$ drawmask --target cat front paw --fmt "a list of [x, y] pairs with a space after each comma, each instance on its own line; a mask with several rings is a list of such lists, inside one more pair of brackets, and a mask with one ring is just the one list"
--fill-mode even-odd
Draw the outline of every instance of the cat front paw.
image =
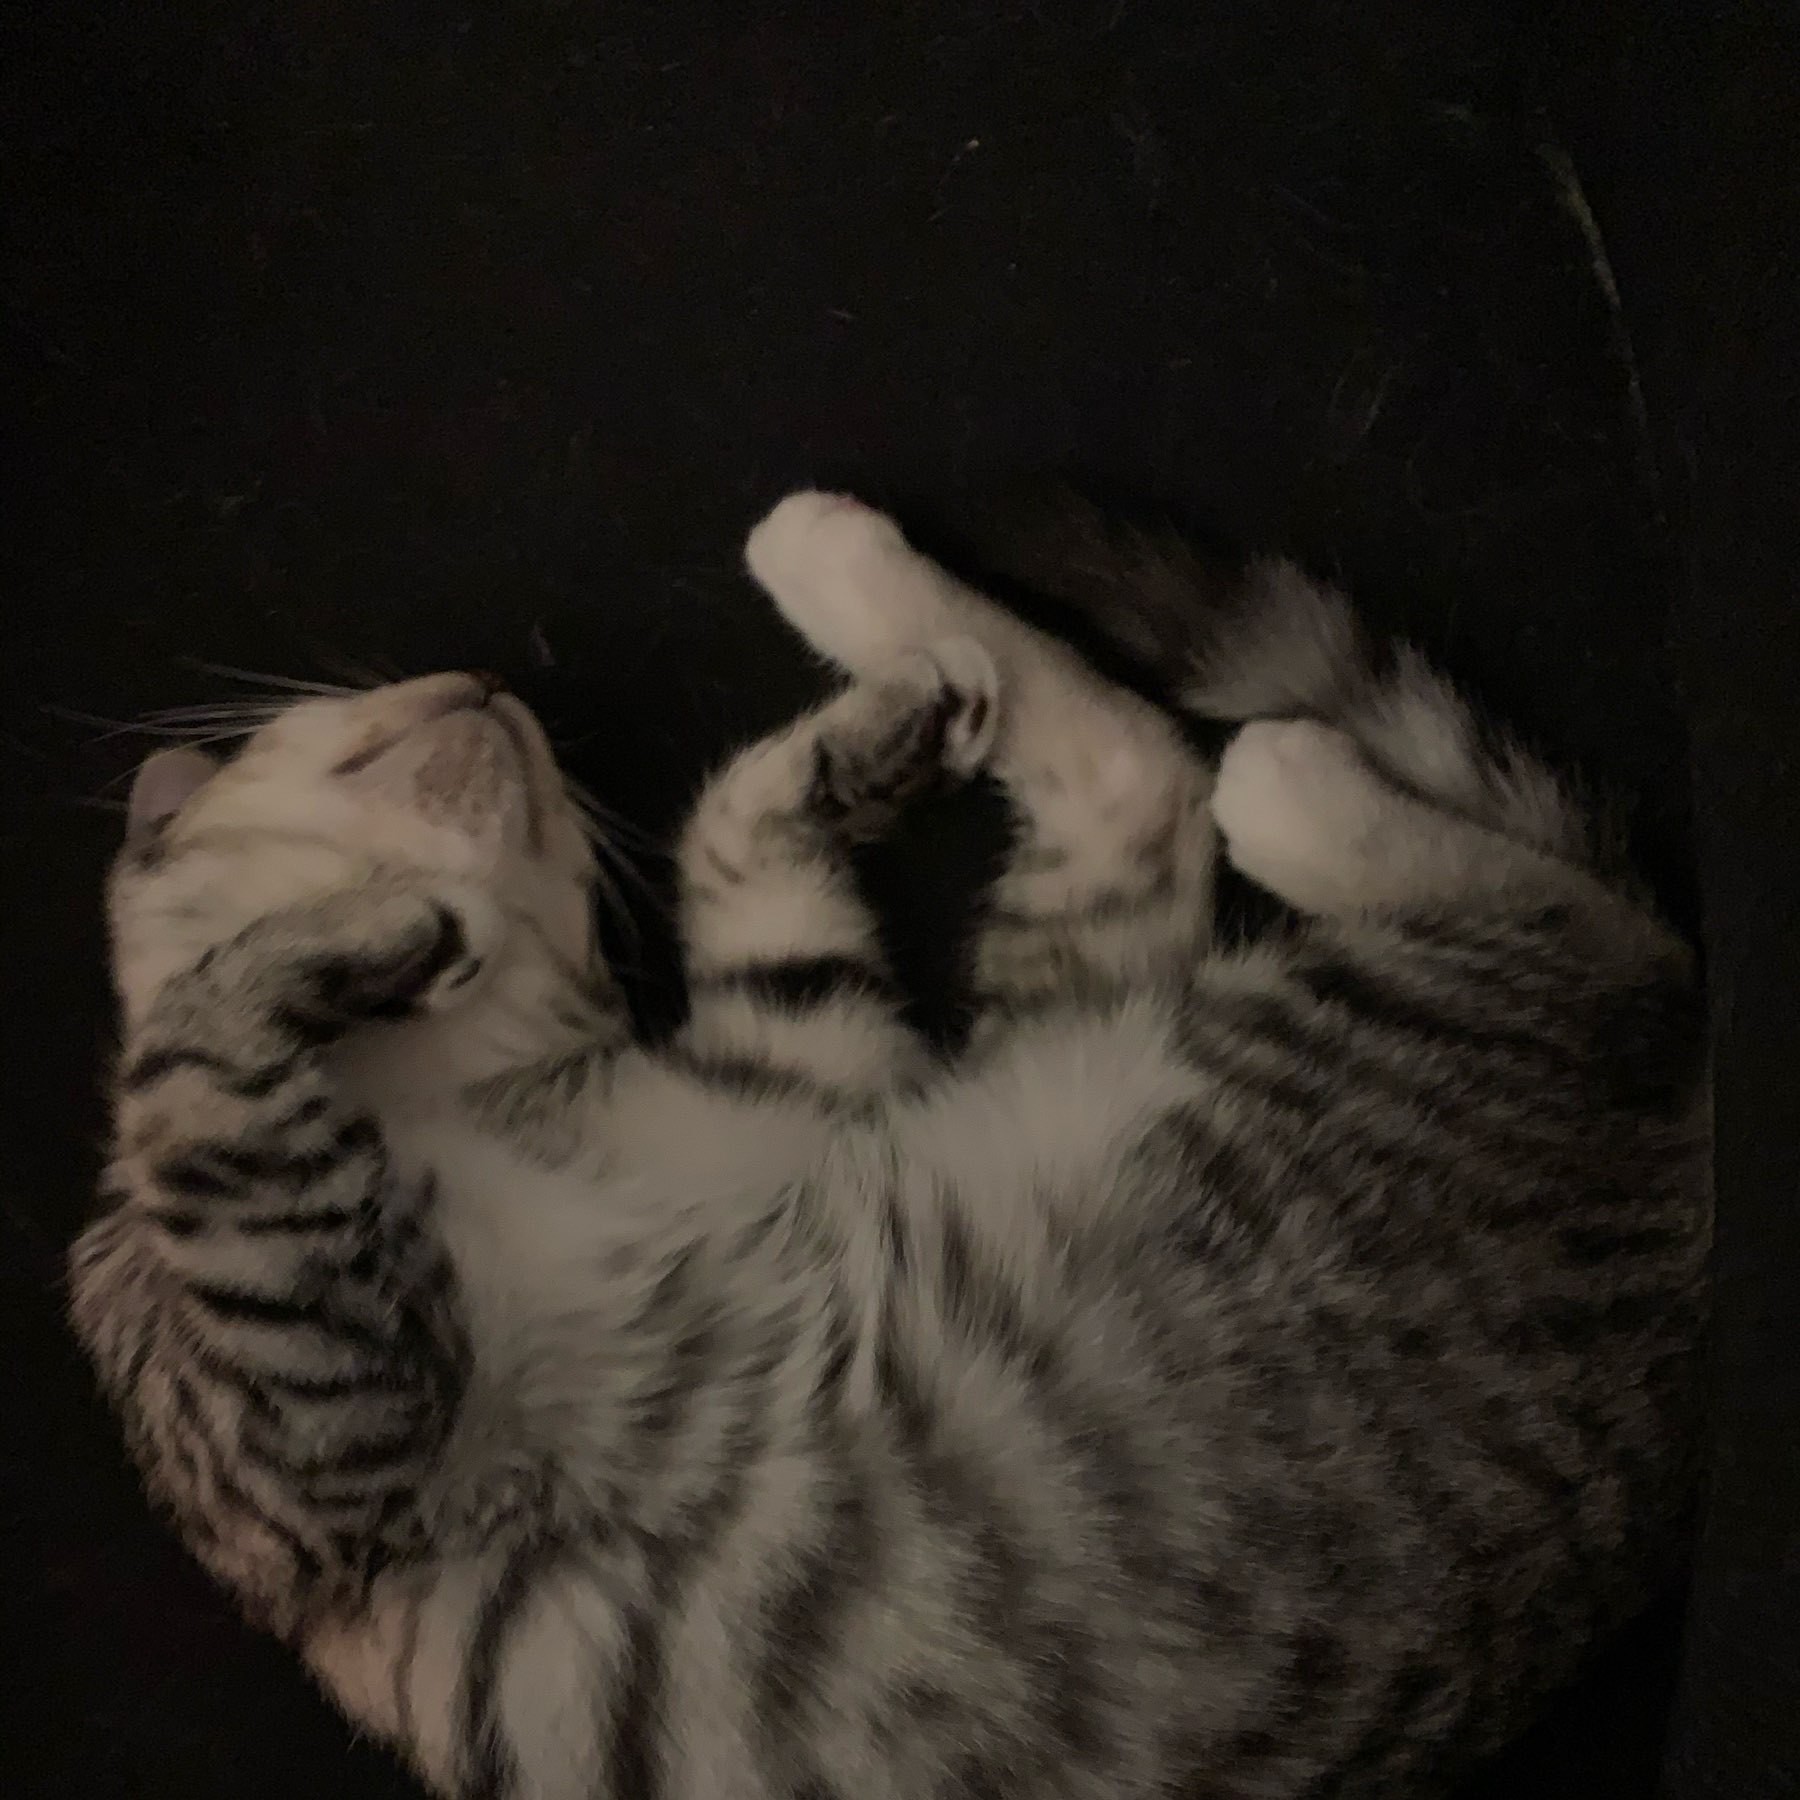
[[299, 926], [304, 946], [296, 961], [301, 1006], [327, 1022], [402, 1017], [444, 1010], [456, 1004], [482, 975], [498, 928], [485, 901], [418, 892], [371, 898], [366, 912], [344, 921], [345, 929], [326, 931], [307, 943], [305, 921]]
[[972, 640], [951, 638], [893, 661], [880, 676], [848, 689], [821, 718], [815, 752], [813, 803], [847, 835], [861, 839], [879, 834], [905, 804], [950, 780], [966, 779], [980, 768], [992, 747], [999, 720], [999, 678], [992, 658]]
[[468, 997], [498, 949], [504, 929], [503, 915], [488, 897], [459, 883], [417, 880], [411, 873], [380, 869], [363, 879], [263, 913], [203, 954], [164, 989], [164, 1003], [207, 1010], [228, 1007], [247, 1019], [262, 1017], [322, 1042], [364, 1020], [399, 1018], [446, 1010]]
[[790, 624], [820, 653], [854, 673], [874, 676], [899, 653], [925, 647], [953, 630], [942, 572], [914, 550], [892, 518], [847, 496], [804, 490], [782, 500], [750, 533], [745, 550], [746, 566]]

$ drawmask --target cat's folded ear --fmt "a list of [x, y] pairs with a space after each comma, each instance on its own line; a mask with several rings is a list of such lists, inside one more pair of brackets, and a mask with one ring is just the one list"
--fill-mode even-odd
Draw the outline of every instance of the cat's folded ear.
[[219, 770], [219, 762], [202, 751], [188, 746], [157, 750], [139, 767], [131, 788], [128, 805], [127, 842], [141, 846], [152, 841], [171, 817]]

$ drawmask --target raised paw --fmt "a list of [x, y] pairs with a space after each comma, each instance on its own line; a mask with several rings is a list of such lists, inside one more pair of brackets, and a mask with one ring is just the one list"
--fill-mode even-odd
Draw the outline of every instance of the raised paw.
[[1368, 765], [1350, 737], [1333, 727], [1311, 720], [1260, 720], [1245, 724], [1224, 751], [1211, 801], [1215, 821], [1232, 864], [1252, 880], [1304, 911], [1329, 912], [1357, 904], [1369, 858], [1379, 855], [1385, 828], [1403, 800]]
[[821, 715], [814, 753], [813, 804], [849, 837], [877, 835], [906, 803], [951, 779], [965, 779], [983, 765], [993, 741], [999, 718], [998, 676], [992, 659], [974, 641], [952, 638], [896, 660], [879, 677], [850, 688]]
[[791, 625], [821, 654], [856, 674], [875, 675], [899, 653], [924, 647], [956, 629], [952, 591], [943, 572], [913, 549], [891, 518], [846, 496], [804, 491], [787, 496], [750, 532], [745, 551], [747, 567]]
[[481, 895], [378, 875], [363, 885], [344, 889], [262, 916], [204, 959], [196, 972], [212, 987], [265, 996], [265, 1004], [295, 1027], [322, 1040], [361, 1020], [410, 1016], [455, 1006], [476, 986], [503, 928], [494, 907]]
[[370, 927], [391, 926], [385, 934], [372, 929], [354, 944], [326, 944], [302, 958], [303, 999], [325, 1019], [352, 1020], [406, 1016], [449, 1007], [481, 974], [484, 958], [472, 942], [467, 912], [434, 898], [404, 908], [387, 909], [399, 915], [390, 921], [377, 914], [369, 920]]

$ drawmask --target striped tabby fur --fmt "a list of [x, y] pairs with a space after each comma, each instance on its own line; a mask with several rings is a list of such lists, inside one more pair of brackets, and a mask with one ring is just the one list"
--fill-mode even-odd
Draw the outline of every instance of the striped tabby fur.
[[[692, 1015], [669, 1045], [635, 1043], [587, 926], [588, 850], [534, 723], [490, 684], [457, 675], [293, 707], [218, 771], [181, 753], [146, 767], [110, 894], [124, 1034], [107, 1210], [73, 1250], [74, 1317], [149, 1483], [199, 1556], [439, 1792], [525, 1800], [1279, 1797], [1421, 1794], [1506, 1732], [1664, 1572], [1689, 1488], [1689, 1379], [1708, 1230], [1696, 1005], [1683, 949], [1585, 863], [1581, 819], [1535, 763], [1482, 746], [1456, 699], [1411, 660], [1377, 675], [1337, 599], [1273, 564], [1224, 605], [1158, 567], [1076, 594], [1102, 632], [1155, 659], [1195, 712], [1241, 724], [1215, 772], [1161, 713], [915, 554], [888, 521], [849, 502], [795, 495], [752, 534], [749, 565], [794, 627], [854, 679], [835, 700], [730, 763], [704, 793], [680, 848]], [[946, 1062], [909, 1030], [847, 855], [918, 796], [983, 768], [1006, 790], [1019, 830], [972, 952], [970, 1042]], [[1247, 949], [1210, 943], [1212, 863], [1217, 849], [1306, 916], [1292, 933]]]

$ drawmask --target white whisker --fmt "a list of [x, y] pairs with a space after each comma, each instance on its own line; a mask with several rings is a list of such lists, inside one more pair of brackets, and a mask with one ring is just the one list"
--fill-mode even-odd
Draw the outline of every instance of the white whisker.
[[238, 725], [247, 730], [256, 728], [288, 708], [288, 701], [244, 701], [172, 707], [153, 711], [143, 716], [146, 724], [175, 727], [221, 725]]
[[652, 835], [602, 802], [593, 793], [571, 777], [564, 776], [564, 786], [572, 803], [590, 827], [606, 833], [612, 838], [630, 841], [640, 850], [654, 850], [657, 846]]
[[237, 717], [231, 718], [169, 719], [152, 716], [137, 720], [123, 721], [49, 704], [43, 710], [47, 715], [71, 724], [100, 728], [92, 741], [97, 744], [135, 735], [191, 744], [221, 742], [245, 736], [264, 719]]
[[595, 890], [604, 907], [634, 951], [641, 947], [641, 930], [621, 885], [620, 876], [625, 874], [645, 893], [649, 893], [649, 884], [639, 871], [622, 856], [618, 849], [590, 832], [589, 837], [595, 853], [593, 869]]
[[335, 653], [318, 655], [316, 661], [347, 685], [346, 691], [353, 693], [366, 692], [405, 680], [407, 674], [387, 658], [361, 659]]
[[288, 694], [321, 697], [348, 697], [364, 690], [347, 684], [254, 671], [235, 666], [196, 659], [182, 659], [196, 670], [222, 679], [231, 680]]
[[641, 946], [642, 933], [624, 889], [628, 885], [652, 903], [657, 898], [654, 884], [618, 841], [621, 837], [634, 839], [645, 849], [652, 848], [648, 834], [613, 812], [578, 783], [565, 776], [564, 788], [593, 852], [595, 889], [609, 916], [616, 922], [634, 950]]

